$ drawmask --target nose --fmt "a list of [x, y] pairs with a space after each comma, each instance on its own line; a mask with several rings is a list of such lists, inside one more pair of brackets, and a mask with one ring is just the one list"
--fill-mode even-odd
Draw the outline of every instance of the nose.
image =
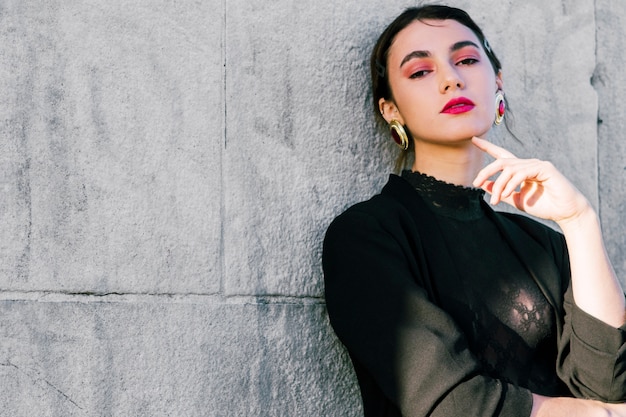
[[458, 89], [463, 89], [465, 86], [463, 81], [456, 70], [453, 66], [447, 66], [442, 72], [442, 80], [440, 86], [440, 92], [444, 93]]

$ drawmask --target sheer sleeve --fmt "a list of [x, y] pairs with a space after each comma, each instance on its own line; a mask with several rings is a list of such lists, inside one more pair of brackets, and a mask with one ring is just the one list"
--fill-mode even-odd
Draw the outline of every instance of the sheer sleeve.
[[529, 391], [482, 375], [480, 366], [469, 350], [465, 337], [450, 317], [430, 301], [426, 291], [420, 284], [420, 275], [425, 265], [419, 265], [420, 260], [415, 258], [415, 242], [408, 238], [401, 220], [382, 224], [374, 215], [353, 208], [335, 220], [328, 229], [324, 244], [323, 261], [327, 307], [332, 326], [354, 361], [359, 378], [370, 378], [399, 410], [403, 416], [488, 416], [517, 417], [530, 415], [533, 400]]
[[566, 312], [563, 335], [559, 349], [559, 375], [567, 384], [574, 395], [580, 398], [589, 398], [607, 402], [626, 402], [626, 326], [618, 329], [614, 328], [584, 312], [575, 305], [571, 295], [571, 290], [567, 291], [564, 306]]
[[605, 402], [626, 402], [626, 326], [615, 328], [587, 314], [576, 305], [572, 295], [571, 285], [567, 287], [564, 297], [563, 307], [564, 313], [563, 331], [559, 343], [559, 351], [557, 371], [560, 377], [567, 385], [575, 397], [582, 398], [596, 399]]

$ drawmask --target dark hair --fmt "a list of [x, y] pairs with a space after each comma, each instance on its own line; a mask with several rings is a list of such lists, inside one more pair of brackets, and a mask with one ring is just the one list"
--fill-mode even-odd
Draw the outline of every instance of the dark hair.
[[[424, 5], [426, 6], [408, 8], [401, 14], [383, 31], [375, 45], [371, 55], [370, 64], [374, 111], [376, 119], [382, 126], [386, 123], [379, 111], [379, 101], [382, 97], [387, 100], [392, 99], [392, 94], [388, 79], [387, 60], [390, 47], [398, 33], [415, 21], [434, 20], [454, 20], [467, 27], [475, 34], [482, 45], [496, 75], [501, 69], [501, 63], [489, 45], [481, 29], [466, 12], [460, 9], [441, 5]], [[403, 152], [396, 164], [397, 171], [404, 165], [408, 152]], [[413, 150], [413, 143], [411, 139], [408, 151]]]

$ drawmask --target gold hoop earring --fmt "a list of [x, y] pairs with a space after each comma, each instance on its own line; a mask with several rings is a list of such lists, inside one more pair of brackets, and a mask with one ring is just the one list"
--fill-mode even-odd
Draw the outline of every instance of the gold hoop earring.
[[504, 97], [502, 91], [498, 90], [495, 97], [495, 117], [494, 124], [499, 125], [502, 123], [506, 109], [506, 105]]
[[404, 127], [397, 119], [392, 119], [389, 123], [390, 130], [392, 138], [397, 145], [404, 151], [408, 150], [409, 145], [409, 141], [408, 136]]

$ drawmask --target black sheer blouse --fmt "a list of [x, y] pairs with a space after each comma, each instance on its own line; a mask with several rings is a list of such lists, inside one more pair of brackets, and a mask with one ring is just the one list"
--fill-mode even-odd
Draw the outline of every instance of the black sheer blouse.
[[418, 172], [404, 171], [401, 176], [412, 185], [435, 215], [437, 226], [446, 244], [447, 256], [457, 273], [435, 283], [435, 290], [439, 295], [440, 307], [454, 319], [467, 338], [470, 348], [484, 368], [484, 374], [523, 387], [540, 394], [553, 396], [566, 394], [568, 390], [556, 375], [555, 366], [557, 351], [555, 317], [549, 304], [531, 276], [485, 213], [481, 203], [485, 193], [481, 190], [449, 184]]

